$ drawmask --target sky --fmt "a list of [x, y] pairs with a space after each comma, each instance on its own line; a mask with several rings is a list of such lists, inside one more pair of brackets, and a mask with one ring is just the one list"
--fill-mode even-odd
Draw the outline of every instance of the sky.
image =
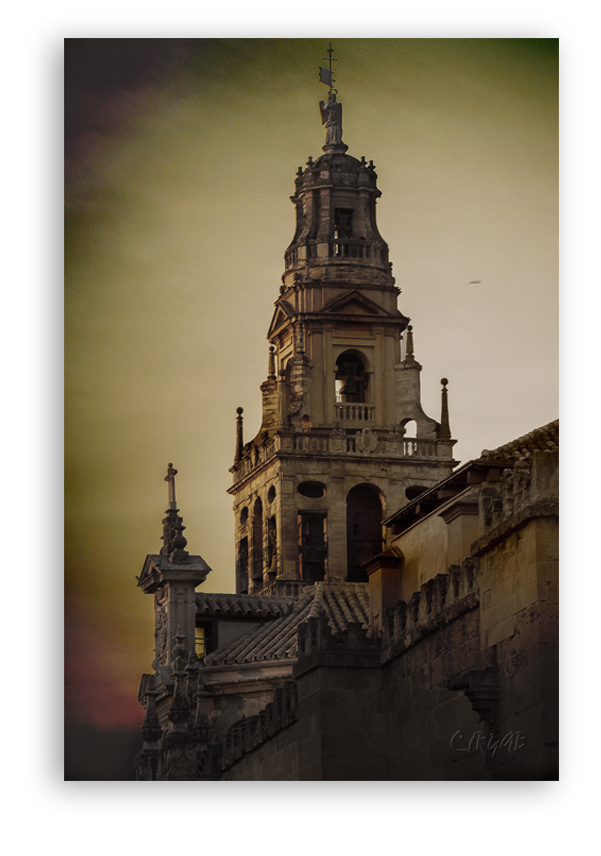
[[[138, 728], [142, 712], [135, 698], [141, 674], [152, 670], [153, 601], [135, 586], [147, 553], [158, 553], [167, 498], [167, 462], [178, 468], [176, 491], [190, 552], [200, 554], [213, 569], [202, 588], [208, 591], [234, 591], [234, 521], [228, 489], [234, 452], [236, 407], [243, 406], [247, 441], [260, 426], [261, 382], [267, 377], [267, 331], [284, 269], [283, 255], [294, 234], [293, 182], [298, 167], [319, 156], [325, 140], [318, 103], [328, 92], [317, 76], [328, 46], [328, 39], [88, 39], [67, 39], [65, 59], [66, 170], [65, 331], [65, 571], [66, 716], [71, 722], [102, 728]], [[338, 99], [343, 105], [343, 137], [352, 155], [374, 161], [382, 195], [377, 204], [378, 227], [388, 244], [402, 312], [411, 318], [426, 413], [440, 418], [440, 377], [447, 377], [455, 459], [465, 462], [558, 417], [558, 46], [555, 39], [452, 39], [334, 39]]]

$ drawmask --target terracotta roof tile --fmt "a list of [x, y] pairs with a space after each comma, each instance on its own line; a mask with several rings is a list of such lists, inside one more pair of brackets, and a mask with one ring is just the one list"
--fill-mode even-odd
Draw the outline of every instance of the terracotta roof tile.
[[196, 599], [197, 613], [205, 617], [247, 617], [245, 616], [268, 619], [275, 619], [287, 614], [294, 604], [295, 597], [273, 596], [260, 596], [237, 594], [228, 594], [197, 592]]
[[551, 422], [493, 450], [483, 450], [480, 458], [501, 460], [506, 458], [525, 459], [529, 458], [534, 451], [559, 451], [559, 419]]
[[[255, 598], [259, 600], [271, 600], [292, 601], [293, 605], [280, 617], [248, 632], [209, 654], [204, 661], [206, 665], [224, 665], [295, 658], [297, 651], [297, 628], [310, 617], [316, 617], [322, 614], [327, 616], [330, 628], [335, 635], [346, 629], [349, 623], [359, 622], [366, 630], [368, 626], [369, 602], [368, 583], [329, 583], [321, 582], [312, 586], [296, 598]], [[250, 598], [255, 596], [234, 596]]]

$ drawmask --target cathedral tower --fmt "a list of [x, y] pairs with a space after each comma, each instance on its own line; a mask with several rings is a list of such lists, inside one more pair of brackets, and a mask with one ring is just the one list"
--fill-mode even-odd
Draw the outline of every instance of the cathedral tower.
[[420, 403], [420, 365], [414, 357], [412, 325], [397, 307], [398, 288], [392, 275], [387, 246], [376, 225], [377, 176], [372, 162], [350, 156], [342, 139], [342, 105], [337, 101], [331, 71], [322, 70], [322, 80], [330, 86], [327, 102], [319, 104], [327, 135], [322, 156], [298, 169], [292, 199], [297, 217], [294, 236], [285, 254], [285, 269], [268, 336], [270, 344], [267, 380], [262, 384], [263, 422], [255, 438], [244, 444], [242, 408], [238, 408], [235, 461], [232, 469], [236, 543], [237, 593], [295, 594], [303, 585], [321, 580], [367, 581], [362, 564], [384, 548], [382, 521], [386, 515], [451, 474], [454, 465], [445, 378], [443, 382], [441, 422], [426, 416]]

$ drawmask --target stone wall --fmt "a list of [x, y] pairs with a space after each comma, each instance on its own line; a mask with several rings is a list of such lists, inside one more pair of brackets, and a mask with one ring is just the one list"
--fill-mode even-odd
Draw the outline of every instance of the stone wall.
[[[346, 633], [333, 636], [324, 617], [312, 618], [299, 627], [298, 660], [293, 672], [297, 698], [293, 719], [267, 711], [263, 724], [244, 721], [231, 730], [238, 747], [223, 771], [226, 779], [337, 780], [545, 780], [558, 778], [558, 572], [557, 455], [536, 453], [527, 466], [515, 466], [497, 486], [484, 485], [480, 495], [480, 536], [464, 564], [428, 581], [410, 599], [384, 611], [381, 636], [371, 638], [358, 624], [348, 624]], [[280, 696], [274, 709], [283, 710]]]
[[250, 781], [255, 780], [298, 780], [298, 763], [296, 727], [298, 706], [297, 688], [295, 682], [287, 682], [284, 686], [276, 688], [272, 701], [256, 715], [244, 717], [233, 725], [225, 734], [223, 740], [222, 768], [224, 780]]
[[222, 781], [299, 781], [298, 744], [297, 734], [299, 729], [295, 723], [271, 738], [270, 740], [253, 749], [243, 756], [234, 764], [226, 768], [223, 772]]
[[[297, 725], [264, 742], [227, 773], [227, 778], [271, 778], [311, 780], [407, 780], [552, 779], [557, 777], [557, 617], [556, 586], [545, 558], [553, 549], [556, 521], [546, 518], [527, 521], [521, 529], [480, 558], [429, 582], [407, 602], [386, 611], [382, 645], [369, 639], [358, 626], [350, 625], [345, 638], [332, 637], [325, 622], [313, 618], [299, 631], [299, 660], [294, 672], [298, 695]], [[531, 574], [537, 575], [535, 600], [524, 602], [524, 592], [532, 592]], [[528, 560], [537, 544], [539, 561], [534, 570]], [[513, 580], [513, 589], [507, 587], [506, 579]], [[490, 586], [495, 573], [499, 584]], [[499, 619], [490, 625], [492, 614]]]

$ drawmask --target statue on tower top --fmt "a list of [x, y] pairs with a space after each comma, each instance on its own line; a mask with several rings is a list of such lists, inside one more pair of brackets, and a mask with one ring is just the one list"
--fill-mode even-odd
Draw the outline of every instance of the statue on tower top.
[[342, 142], [342, 105], [336, 101], [336, 96], [337, 90], [333, 87], [334, 81], [332, 63], [338, 60], [332, 56], [333, 52], [332, 43], [330, 42], [328, 62], [329, 68], [320, 67], [320, 82], [329, 86], [328, 102], [320, 101], [320, 109], [322, 124], [326, 124], [326, 145], [336, 144]]
[[328, 98], [328, 102], [320, 101], [320, 109], [322, 120], [322, 124], [326, 124], [326, 145], [338, 143], [342, 143], [342, 105], [337, 102], [335, 91], [331, 90]]

